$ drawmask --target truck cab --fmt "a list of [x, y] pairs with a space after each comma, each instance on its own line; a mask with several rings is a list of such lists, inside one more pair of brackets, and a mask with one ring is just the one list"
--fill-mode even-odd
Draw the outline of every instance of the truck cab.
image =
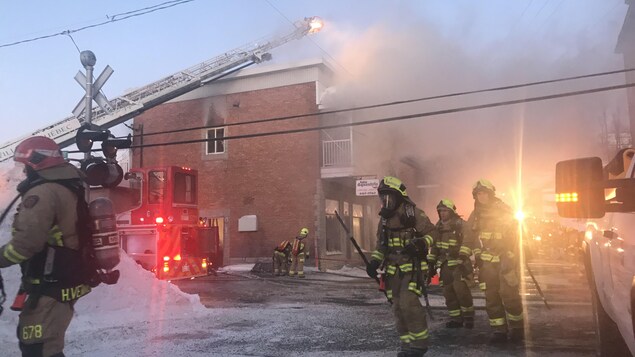
[[635, 355], [635, 343], [633, 311], [635, 305], [635, 148], [622, 149], [606, 166], [598, 157], [569, 160], [560, 162], [556, 165], [556, 202], [559, 214], [566, 218], [575, 218], [584, 222], [586, 227], [582, 250], [586, 272], [591, 290], [595, 321], [598, 354], [602, 356], [628, 356]]
[[199, 217], [197, 197], [198, 183], [198, 172], [189, 168], [173, 166], [163, 167], [140, 168], [133, 169], [124, 176], [129, 183], [131, 197], [136, 204], [132, 209], [121, 214], [117, 218], [120, 245], [124, 251], [143, 267], [155, 273], [158, 278], [168, 280], [208, 275], [216, 261], [218, 250], [218, 228]]

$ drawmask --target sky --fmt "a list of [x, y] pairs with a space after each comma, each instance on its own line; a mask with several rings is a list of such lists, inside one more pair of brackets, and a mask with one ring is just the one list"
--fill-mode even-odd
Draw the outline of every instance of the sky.
[[[127, 12], [157, 5], [160, 1], [123, 1], [93, 2], [90, 7], [63, 1], [0, 2], [0, 124], [0, 144], [68, 117], [84, 91], [72, 78], [81, 68], [78, 50], [92, 50], [96, 56], [95, 76], [108, 64], [115, 70], [102, 91], [110, 99], [230, 50], [273, 34], [290, 32], [291, 22], [309, 16], [319, 16], [326, 22], [323, 32], [282, 46], [273, 51], [274, 62], [285, 63], [322, 56], [338, 71], [337, 96], [331, 99], [333, 108], [378, 103], [619, 69], [625, 66], [615, 47], [627, 8], [623, 0], [495, 0], [477, 3], [472, 1], [309, 1], [275, 0], [222, 2], [197, 0], [134, 17], [66, 35], [62, 35], [6, 47], [2, 45], [89, 26], [114, 18], [119, 20]], [[550, 179], [556, 161], [579, 155], [598, 155], [599, 133], [604, 123], [625, 122], [628, 114], [623, 90], [587, 96], [432, 117], [414, 121], [355, 128], [357, 132], [370, 138], [367, 157], [361, 157], [356, 164], [367, 167], [369, 173], [381, 175], [394, 171], [390, 164], [412, 155], [427, 168], [426, 181], [411, 184], [446, 182], [457, 191], [427, 194], [431, 202], [438, 202], [441, 194], [456, 196], [476, 179], [486, 175], [508, 196], [524, 170], [537, 187]], [[624, 83], [623, 74], [608, 77], [421, 103], [355, 114], [364, 119], [414, 113]]]

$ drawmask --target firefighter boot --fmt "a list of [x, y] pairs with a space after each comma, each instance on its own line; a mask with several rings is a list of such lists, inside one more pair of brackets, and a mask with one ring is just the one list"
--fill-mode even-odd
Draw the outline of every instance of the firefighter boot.
[[427, 349], [416, 348], [412, 347], [407, 347], [409, 348], [403, 348], [398, 352], [397, 357], [423, 357], [424, 355], [427, 351]]
[[524, 339], [524, 328], [513, 328], [510, 330], [509, 339], [510, 341], [515, 343], [522, 342]]
[[459, 321], [453, 320], [446, 322], [445, 327], [448, 328], [459, 328], [463, 327], [463, 323]]
[[469, 329], [473, 329], [474, 325], [474, 318], [472, 317], [465, 317], [463, 323], [465, 328]]
[[497, 331], [496, 333], [495, 331], [489, 341], [490, 344], [501, 344], [506, 342], [507, 340], [507, 334], [504, 332]]

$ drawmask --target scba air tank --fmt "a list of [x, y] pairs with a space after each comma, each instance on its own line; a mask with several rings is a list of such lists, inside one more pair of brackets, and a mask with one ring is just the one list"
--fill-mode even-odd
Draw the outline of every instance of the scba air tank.
[[119, 252], [119, 241], [114, 208], [112, 202], [107, 198], [100, 197], [90, 202], [89, 207], [90, 216], [93, 222], [93, 237], [92, 241], [98, 263], [99, 268], [108, 271], [112, 270], [120, 261]]

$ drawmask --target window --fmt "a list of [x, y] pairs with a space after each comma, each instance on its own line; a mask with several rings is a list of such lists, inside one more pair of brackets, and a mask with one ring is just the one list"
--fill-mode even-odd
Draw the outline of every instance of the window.
[[207, 143], [206, 154], [216, 154], [225, 152], [224, 140], [219, 140], [225, 138], [225, 128], [215, 128], [207, 131]]
[[353, 210], [352, 229], [353, 237], [361, 244], [361, 248], [367, 251], [370, 250], [365, 238], [367, 238], [363, 233], [363, 206], [358, 204], [353, 204]]
[[176, 172], [174, 179], [174, 203], [187, 204], [196, 204], [196, 183], [194, 175], [184, 173]]
[[338, 210], [339, 202], [336, 200], [325, 199], [325, 204], [326, 228], [326, 251], [330, 253], [341, 252], [342, 247], [341, 242], [341, 234], [342, 229], [335, 215], [335, 211]]
[[165, 171], [149, 171], [148, 186], [149, 192], [148, 203], [152, 204], [161, 203], [164, 199], [165, 193], [166, 175]]

